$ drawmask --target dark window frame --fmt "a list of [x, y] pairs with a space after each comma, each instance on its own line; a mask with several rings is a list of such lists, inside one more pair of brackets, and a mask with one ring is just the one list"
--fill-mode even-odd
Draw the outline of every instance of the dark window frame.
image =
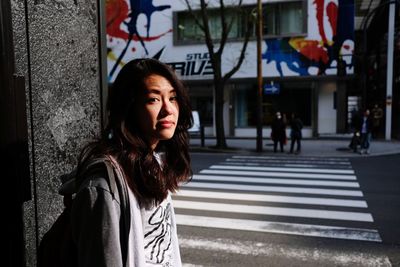
[[[301, 9], [303, 13], [302, 28], [302, 33], [277, 34], [266, 34], [262, 37], [265, 39], [288, 38], [289, 37], [304, 37], [308, 35], [307, 20], [308, 16], [307, 1], [305, 0], [289, 0], [285, 1], [282, 1], [270, 3], [263, 3], [263, 11], [271, 8], [266, 6], [271, 6], [280, 10], [280, 6], [290, 3], [301, 3], [302, 5]], [[189, 45], [196, 44], [200, 44], [204, 43], [204, 40], [181, 40], [179, 37], [179, 29], [178, 18], [179, 14], [189, 14], [188, 10], [173, 11], [173, 44], [176, 46]], [[228, 42], [232, 42], [243, 41], [245, 36], [241, 37], [228, 37]], [[254, 32], [251, 34], [250, 41], [256, 40], [255, 31], [255, 24], [252, 30]], [[256, 5], [243, 5], [242, 8], [251, 9], [255, 9]], [[200, 12], [200, 10], [194, 10], [194, 12]], [[212, 10], [217, 10], [217, 8], [213, 8]]]

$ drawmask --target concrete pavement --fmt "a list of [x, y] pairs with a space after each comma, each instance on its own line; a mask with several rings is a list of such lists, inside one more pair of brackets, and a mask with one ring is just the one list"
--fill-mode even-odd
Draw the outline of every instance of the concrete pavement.
[[[400, 154], [400, 141], [396, 140], [391, 141], [387, 141], [383, 139], [372, 140], [369, 155], [360, 155], [359, 153], [355, 153], [348, 147], [351, 137], [350, 135], [338, 135], [312, 139], [302, 139], [302, 151], [298, 156], [309, 156], [332, 157], [356, 157], [375, 156], [395, 154]], [[227, 144], [229, 148], [224, 150], [211, 148], [216, 145], [216, 140], [212, 137], [206, 137], [204, 141], [204, 147], [202, 147], [200, 138], [196, 137], [192, 137], [190, 141], [190, 149], [194, 152], [212, 152], [229, 153], [256, 153], [256, 138], [227, 138]], [[284, 155], [292, 156], [286, 152], [288, 152], [290, 148], [290, 139], [286, 146], [284, 147], [285, 151], [284, 153], [279, 152], [275, 153], [273, 151], [273, 141], [266, 137], [263, 141], [263, 151], [259, 154], [266, 155], [275, 155], [279, 156]]]

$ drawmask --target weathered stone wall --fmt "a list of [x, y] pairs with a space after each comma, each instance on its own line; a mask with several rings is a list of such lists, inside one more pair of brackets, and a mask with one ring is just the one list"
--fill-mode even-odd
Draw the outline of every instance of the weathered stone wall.
[[74, 167], [79, 150], [87, 141], [92, 139], [99, 134], [101, 117], [100, 80], [98, 49], [97, 1], [89, 0], [11, 0], [13, 19], [13, 27], [16, 67], [17, 74], [25, 77], [27, 97], [28, 123], [30, 133], [30, 152], [32, 195], [32, 200], [25, 203], [24, 210], [27, 266], [36, 266], [36, 246], [37, 242], [48, 229], [62, 209], [62, 199], [58, 196], [57, 191], [60, 184], [58, 177], [63, 173], [70, 170]]

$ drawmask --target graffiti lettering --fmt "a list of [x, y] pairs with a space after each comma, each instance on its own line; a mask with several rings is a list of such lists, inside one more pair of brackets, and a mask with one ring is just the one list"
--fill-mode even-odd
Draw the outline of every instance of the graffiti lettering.
[[[182, 76], [191, 76], [200, 75], [198, 76], [205, 75], [210, 75], [214, 74], [210, 60], [201, 60], [195, 61], [191, 61], [171, 62], [166, 64], [171, 66], [176, 72]], [[192, 55], [202, 55], [200, 54], [189, 54]]]
[[191, 60], [206, 59], [210, 59], [209, 53], [193, 53], [191, 54], [187, 54], [186, 59], [186, 60], [191, 61]]

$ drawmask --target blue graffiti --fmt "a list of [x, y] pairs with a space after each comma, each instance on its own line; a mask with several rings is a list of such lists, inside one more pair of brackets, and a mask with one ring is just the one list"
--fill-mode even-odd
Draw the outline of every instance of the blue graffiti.
[[144, 48], [147, 56], [148, 52], [142, 38], [138, 32], [137, 27], [136, 28], [138, 18], [140, 14], [144, 14], [146, 16], [148, 24], [147, 25], [147, 38], [149, 37], [149, 33], [151, 26], [151, 16], [154, 12], [158, 11], [162, 11], [171, 7], [170, 5], [154, 6], [153, 4], [153, 0], [149, 1], [150, 0], [130, 0], [130, 5], [131, 11], [129, 15], [130, 20], [126, 23], [129, 34], [138, 36], [139, 40]]
[[281, 65], [282, 63], [286, 63], [289, 69], [297, 73], [302, 76], [308, 75], [307, 67], [313, 64], [312, 63], [306, 64], [305, 63], [307, 60], [299, 53], [289, 45], [289, 39], [282, 40], [280, 39], [269, 39], [265, 40], [267, 47], [266, 52], [262, 54], [262, 59], [266, 59], [267, 64], [275, 61], [277, 70], [282, 78], [284, 75]]
[[149, 34], [151, 26], [151, 16], [154, 12], [158, 11], [162, 11], [171, 7], [170, 5], [154, 6], [153, 4], [153, 0], [130, 0], [130, 9], [131, 11], [128, 16], [129, 17], [129, 21], [125, 23], [127, 27], [129, 35], [126, 45], [119, 56], [110, 72], [109, 77], [112, 77], [117, 68], [125, 54], [132, 40], [133, 36], [137, 36], [138, 39], [145, 51], [146, 55], [150, 54], [149, 53], [144, 42], [142, 37], [139, 33], [137, 29], [137, 21], [140, 14], [144, 14], [147, 19], [147, 38], [149, 38]]

